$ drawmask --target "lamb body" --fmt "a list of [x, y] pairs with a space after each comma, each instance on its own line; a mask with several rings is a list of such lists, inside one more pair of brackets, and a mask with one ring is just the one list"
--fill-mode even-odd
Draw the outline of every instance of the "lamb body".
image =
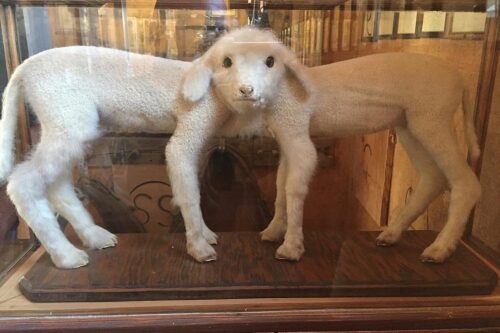
[[[131, 53], [113, 49], [82, 46], [74, 46], [47, 50], [28, 59], [16, 70], [13, 79], [20, 82], [27, 103], [33, 106], [33, 110], [40, 119], [41, 124], [51, 124], [50, 132], [58, 130], [55, 126], [59, 124], [62, 130], [90, 127], [96, 128], [97, 121], [101, 129], [112, 131], [150, 131], [173, 132], [175, 125], [175, 115], [182, 107], [179, 101], [178, 90], [183, 73], [191, 63]], [[57, 110], [47, 109], [50, 107], [59, 106]], [[60, 124], [57, 119], [49, 117], [61, 117]]]
[[[310, 128], [311, 135], [340, 137], [370, 133], [389, 128], [395, 128], [398, 135], [420, 177], [412, 197], [396, 219], [377, 239], [378, 246], [387, 246], [396, 243], [401, 235], [426, 208], [434, 198], [446, 189], [451, 189], [451, 196], [448, 221], [436, 240], [422, 254], [422, 260], [432, 262], [442, 262], [454, 251], [464, 230], [470, 211], [480, 196], [480, 186], [476, 177], [465, 161], [457, 142], [453, 127], [453, 117], [461, 103], [463, 108], [465, 132], [471, 158], [476, 159], [480, 154], [474, 129], [472, 112], [465, 83], [459, 72], [441, 59], [419, 54], [387, 53], [358, 58], [327, 65], [304, 69], [303, 73], [307, 76], [313, 96], [307, 106], [312, 110]], [[275, 241], [283, 238], [286, 231], [286, 210], [285, 183], [278, 181], [278, 196], [275, 207], [276, 216], [263, 234], [263, 239]], [[286, 254], [280, 256], [289, 259], [298, 259], [304, 250], [300, 241]], [[287, 107], [283, 104], [276, 104], [276, 108]]]
[[[427, 55], [398, 53], [382, 53], [305, 69], [315, 90], [315, 99], [312, 103], [311, 135], [349, 136], [374, 132], [389, 128], [406, 126], [406, 118], [413, 112], [422, 117], [434, 117], [429, 112], [437, 112], [434, 103], [446, 100], [454, 103], [461, 101], [462, 93], [465, 87], [460, 74], [445, 62]], [[455, 108], [450, 107], [447, 113], [454, 114], [457, 109], [457, 104]], [[452, 96], [442, 96], [442, 94], [456, 94]]]
[[[473, 124], [473, 113], [464, 81], [458, 71], [439, 59], [426, 55], [393, 53], [374, 55], [312, 68], [302, 66], [291, 53], [286, 53], [276, 39], [268, 33], [249, 29], [231, 33], [189, 70], [185, 86], [197, 80], [213, 83], [216, 92], [233, 112], [250, 107], [252, 102], [245, 104], [238, 98], [228, 98], [227, 86], [234, 86], [232, 95], [251, 100], [269, 99], [263, 111], [265, 125], [271, 129], [280, 145], [282, 155], [277, 178], [277, 194], [274, 219], [262, 233], [262, 240], [284, 241], [275, 254], [280, 259], [299, 260], [304, 250], [302, 228], [303, 203], [316, 161], [316, 153], [308, 135], [344, 136], [364, 134], [394, 127], [420, 177], [412, 197], [395, 221], [376, 239], [379, 246], [391, 245], [398, 241], [401, 235], [426, 208], [433, 199], [447, 188], [451, 191], [448, 221], [436, 239], [422, 254], [422, 261], [442, 262], [454, 251], [464, 230], [470, 211], [481, 195], [479, 181], [468, 165], [458, 145], [453, 126], [453, 117], [461, 103], [464, 114], [465, 132], [471, 158], [478, 158], [479, 150]], [[268, 54], [279, 54], [288, 69], [287, 73], [261, 70]], [[251, 43], [253, 47], [240, 52], [227, 52], [231, 44]], [[197, 101], [204, 95], [202, 90], [194, 94], [183, 94], [188, 100]], [[236, 68], [223, 68], [216, 66], [229, 57]]]
[[[98, 249], [114, 246], [117, 240], [115, 236], [94, 224], [91, 217], [74, 193], [71, 177], [72, 166], [83, 157], [87, 146], [105, 131], [125, 132], [159, 132], [170, 133], [174, 131], [179, 117], [188, 114], [193, 132], [200, 130], [200, 125], [207, 133], [206, 137], [194, 135], [181, 144], [184, 149], [190, 150], [188, 166], [179, 165], [181, 169], [195, 168], [198, 151], [190, 145], [202, 146], [204, 140], [216, 126], [223, 133], [222, 126], [229, 114], [217, 99], [209, 97], [195, 105], [184, 100], [179, 91], [183, 75], [192, 63], [136, 54], [105, 48], [76, 46], [48, 50], [30, 58], [17, 68], [4, 93], [4, 105], [0, 127], [0, 181], [5, 180], [13, 168], [13, 142], [17, 119], [17, 109], [21, 100], [26, 101], [40, 120], [42, 131], [41, 141], [29, 158], [15, 167], [9, 178], [7, 190], [19, 213], [23, 217], [50, 255], [56, 266], [63, 268], [73, 268], [88, 264], [87, 254], [73, 246], [62, 233], [55, 218], [56, 212], [65, 217], [75, 229], [85, 246]], [[202, 236], [211, 244], [216, 243], [216, 236], [203, 224]], [[189, 196], [192, 204], [199, 200], [199, 194], [195, 193]], [[227, 122], [233, 131], [235, 126]]]

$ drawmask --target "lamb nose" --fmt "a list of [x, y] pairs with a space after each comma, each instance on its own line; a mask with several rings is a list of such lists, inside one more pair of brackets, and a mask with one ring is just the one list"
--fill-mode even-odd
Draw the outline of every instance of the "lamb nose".
[[242, 85], [239, 90], [240, 91], [242, 95], [249, 96], [251, 96], [254, 90], [252, 86], [246, 85]]

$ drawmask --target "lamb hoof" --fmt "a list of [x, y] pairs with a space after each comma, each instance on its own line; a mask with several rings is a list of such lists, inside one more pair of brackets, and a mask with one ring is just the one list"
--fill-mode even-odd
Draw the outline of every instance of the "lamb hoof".
[[192, 256], [195, 260], [201, 263], [214, 261], [218, 258], [215, 250], [203, 237], [203, 240], [196, 242], [190, 243], [188, 246], [188, 254]]
[[400, 234], [396, 233], [393, 231], [389, 229], [388, 229], [384, 231], [376, 238], [376, 245], [378, 246], [385, 247], [394, 245], [399, 239], [400, 238]]
[[86, 252], [80, 249], [74, 248], [73, 250], [64, 252], [64, 255], [60, 256], [52, 256], [52, 259], [56, 267], [63, 269], [73, 269], [85, 266], [89, 263], [89, 258]]
[[294, 246], [293, 245], [289, 245], [284, 243], [277, 250], [275, 256], [276, 259], [280, 260], [299, 261], [301, 257], [305, 251], [303, 246], [302, 244], [298, 244]]
[[93, 226], [85, 231], [85, 232], [82, 236], [84, 245], [89, 248], [94, 249], [103, 249], [116, 246], [118, 241], [117, 236], [113, 234], [101, 227], [97, 226]]
[[203, 230], [203, 236], [210, 245], [217, 245], [218, 241], [218, 237], [217, 234], [216, 234], [207, 227], [206, 226]]
[[422, 262], [433, 263], [442, 263], [454, 252], [455, 248], [451, 246], [444, 246], [440, 244], [433, 243], [428, 247], [424, 250], [420, 257]]

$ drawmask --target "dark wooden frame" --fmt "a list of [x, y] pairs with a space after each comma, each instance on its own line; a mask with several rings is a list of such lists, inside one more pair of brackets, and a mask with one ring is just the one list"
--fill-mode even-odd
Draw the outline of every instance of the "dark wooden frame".
[[[441, 0], [410, 0], [402, 2], [397, 2], [390, 0], [354, 0], [354, 6], [366, 5], [368, 9], [379, 8], [385, 10], [403, 10], [418, 9], [433, 10], [456, 11], [476, 11], [480, 12], [485, 11], [486, 5], [486, 0], [455, 0], [451, 1]], [[265, 2], [265, 9], [290, 9], [313, 10], [323, 10], [332, 9], [346, 2], [346, 0], [269, 0]], [[0, 2], [4, 5], [55, 6], [59, 5], [72, 6], [85, 6], [90, 7], [101, 6], [108, 3], [119, 5], [123, 3], [119, 0], [1, 0]], [[181, 8], [198, 9], [207, 8], [211, 1], [207, 0], [198, 1], [194, 0], [160, 0], [156, 2], [156, 8]], [[249, 4], [247, 0], [235, 0], [230, 3], [232, 9], [249, 9], [253, 8], [253, 3]], [[140, 7], [147, 3], [149, 7], [150, 2], [138, 0], [128, 4], [130, 6]]]
[[[15, 11], [13, 7], [7, 6], [0, 6], [0, 24], [1, 32], [4, 37], [2, 46], [4, 50], [5, 62], [8, 77], [10, 78], [15, 68], [19, 65], [20, 61], [17, 45], [17, 41]], [[14, 258], [8, 266], [2, 267], [2, 271], [0, 271], [0, 281], [8, 274], [8, 272], [18, 264], [23, 261], [26, 257], [36, 246], [36, 241], [31, 231], [26, 230], [27, 239], [18, 240], [10, 245], [4, 245], [3, 251], [14, 251], [10, 254]], [[28, 115], [25, 108], [21, 107], [19, 114], [19, 123], [17, 129], [18, 142], [16, 149], [18, 159], [28, 151], [31, 144], [31, 139], [28, 125]], [[5, 188], [0, 187], [0, 191], [4, 191]]]
[[[491, 105], [495, 80], [500, 80], [496, 76], [497, 68], [500, 58], [500, 19], [498, 12], [496, 17], [487, 17], [485, 33], [486, 36], [483, 51], [484, 56], [482, 60], [480, 72], [479, 82], [475, 104], [475, 125], [481, 151], [484, 151], [488, 129], [489, 118], [491, 111]], [[475, 210], [473, 210], [470, 216], [465, 234], [464, 239], [470, 246], [480, 252], [498, 265], [500, 265], [499, 253], [494, 251], [486, 246], [478, 239], [472, 236], [472, 227], [475, 214]], [[481, 154], [478, 160], [472, 164], [473, 169], [480, 178], [481, 172], [483, 155]]]
[[69, 327], [72, 332], [99, 332], [103, 331], [111, 333], [142, 332], [152, 333], [157, 332], [215, 332], [219, 333], [230, 332], [254, 332], [277, 331], [283, 332], [304, 331], [340, 331], [369, 330], [374, 332], [390, 330], [447, 329], [457, 333], [464, 329], [472, 329], [476, 332], [483, 328], [489, 329], [493, 332], [500, 330], [500, 304], [479, 307], [455, 306], [435, 308], [431, 307], [417, 308], [337, 309], [331, 308], [297, 309], [253, 310], [219, 311], [215, 310], [187, 312], [156, 312], [136, 314], [97, 314], [91, 313], [79, 314], [25, 316], [0, 317], [0, 332], [68, 332]]

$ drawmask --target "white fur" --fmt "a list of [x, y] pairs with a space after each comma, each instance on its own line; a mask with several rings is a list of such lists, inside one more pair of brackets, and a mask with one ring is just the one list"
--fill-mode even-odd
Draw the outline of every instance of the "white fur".
[[[115, 236], [96, 226], [74, 194], [70, 177], [72, 165], [83, 157], [86, 145], [104, 130], [123, 131], [175, 131], [166, 149], [169, 174], [176, 203], [180, 206], [185, 221], [188, 253], [199, 261], [215, 260], [216, 235], [207, 228], [201, 215], [197, 169], [199, 154], [206, 140], [213, 135], [262, 134], [265, 126], [274, 134], [283, 151], [278, 174], [275, 218], [261, 236], [266, 240], [285, 240], [275, 253], [278, 258], [298, 260], [304, 251], [302, 229], [303, 202], [316, 164], [316, 152], [310, 139], [309, 126], [313, 135], [340, 135], [370, 132], [393, 126], [407, 138], [407, 148], [422, 176], [415, 195], [396, 223], [380, 236], [379, 243], [394, 243], [435, 193], [441, 191], [446, 177], [452, 190], [449, 221], [434, 243], [423, 253], [426, 260], [442, 261], [452, 252], [462, 232], [465, 221], [480, 192], [477, 180], [460, 155], [451, 128], [451, 116], [462, 98], [466, 99], [464, 84], [455, 71], [433, 58], [396, 54], [367, 57], [321, 67], [306, 68], [269, 32], [250, 29], [241, 29], [224, 36], [203, 57], [192, 64], [95, 47], [72, 47], [49, 50], [27, 60], [15, 72], [4, 94], [4, 105], [0, 136], [0, 181], [7, 177], [13, 165], [13, 141], [19, 100], [24, 97], [43, 124], [41, 142], [30, 158], [16, 166], [9, 178], [8, 192], [19, 212], [40, 240], [58, 267], [73, 268], [87, 264], [88, 256], [69, 242], [58, 227], [54, 212], [58, 212], [71, 223], [87, 247], [104, 248], [117, 244]], [[465, 107], [470, 145], [478, 152], [469, 109]], [[241, 86], [253, 86], [252, 96], [241, 96]], [[233, 60], [233, 66], [225, 68], [221, 65], [227, 55]], [[264, 64], [269, 55], [276, 59], [271, 69]]]
[[[228, 113], [215, 99], [209, 97], [196, 104], [186, 102], [180, 95], [180, 87], [183, 76], [190, 63], [135, 54], [109, 49], [78, 46], [49, 50], [30, 58], [17, 68], [5, 91], [0, 134], [0, 183], [10, 175], [7, 190], [18, 211], [47, 250], [56, 266], [63, 268], [73, 268], [86, 265], [89, 260], [85, 252], [73, 246], [62, 233], [55, 218], [55, 213], [59, 213], [69, 221], [86, 247], [101, 249], [115, 245], [117, 240], [115, 236], [94, 224], [91, 217], [74, 193], [71, 176], [72, 166], [83, 158], [87, 145], [104, 131], [122, 132], [127, 131], [172, 132], [175, 128], [177, 121], [185, 115], [192, 124], [191, 129], [196, 131], [214, 115], [223, 121]], [[41, 141], [28, 159], [13, 168], [13, 145], [18, 105], [22, 100], [26, 101], [39, 118], [42, 129]], [[186, 161], [189, 165], [180, 165], [181, 175], [196, 166], [197, 150], [189, 148], [191, 143], [202, 144], [209, 134], [210, 122], [204, 129], [208, 135], [198, 132], [180, 144], [180, 151], [187, 151], [180, 162]], [[188, 248], [195, 258], [200, 259], [199, 249], [191, 250], [191, 244], [197, 244], [202, 241], [190, 239], [200, 236], [188, 228]], [[210, 243], [216, 243], [216, 236], [204, 224], [200, 218], [203, 238]], [[192, 195], [186, 196], [190, 204], [199, 205], [199, 196], [195, 189]], [[180, 135], [173, 135], [171, 147], [175, 147]], [[195, 177], [189, 179], [197, 189], [197, 183]], [[177, 195], [178, 202], [183, 202], [184, 195]]]
[[[473, 115], [464, 81], [456, 70], [443, 61], [426, 55], [391, 53], [369, 56], [319, 67], [307, 68], [299, 64], [290, 52], [277, 42], [270, 32], [242, 29], [223, 37], [199, 62], [204, 65], [203, 80], [207, 81], [206, 74], [211, 73], [216, 93], [234, 113], [258, 114], [257, 109], [262, 107], [265, 125], [271, 129], [280, 145], [282, 153], [277, 180], [277, 195], [274, 218], [262, 235], [262, 240], [285, 240], [275, 253], [278, 258], [298, 260], [304, 251], [302, 229], [303, 201], [316, 163], [316, 154], [309, 137], [309, 128], [312, 135], [342, 136], [369, 133], [395, 126], [401, 140], [420, 175], [419, 183], [411, 199], [396, 221], [377, 238], [378, 245], [392, 245], [424, 210], [432, 200], [447, 187], [451, 190], [448, 222], [435, 240], [422, 254], [423, 261], [442, 262], [453, 252], [464, 230], [469, 213], [480, 196], [480, 184], [460, 152], [452, 126], [452, 117], [461, 103], [465, 116], [465, 132], [472, 159], [479, 157], [479, 150], [473, 124]], [[244, 85], [253, 87], [255, 101], [240, 101], [238, 88]], [[276, 59], [274, 68], [265, 68], [264, 60], [271, 54]], [[230, 56], [234, 65], [225, 69], [221, 64], [225, 56]], [[198, 78], [190, 72], [184, 86], [189, 86]], [[264, 103], [255, 104], [262, 99]]]

